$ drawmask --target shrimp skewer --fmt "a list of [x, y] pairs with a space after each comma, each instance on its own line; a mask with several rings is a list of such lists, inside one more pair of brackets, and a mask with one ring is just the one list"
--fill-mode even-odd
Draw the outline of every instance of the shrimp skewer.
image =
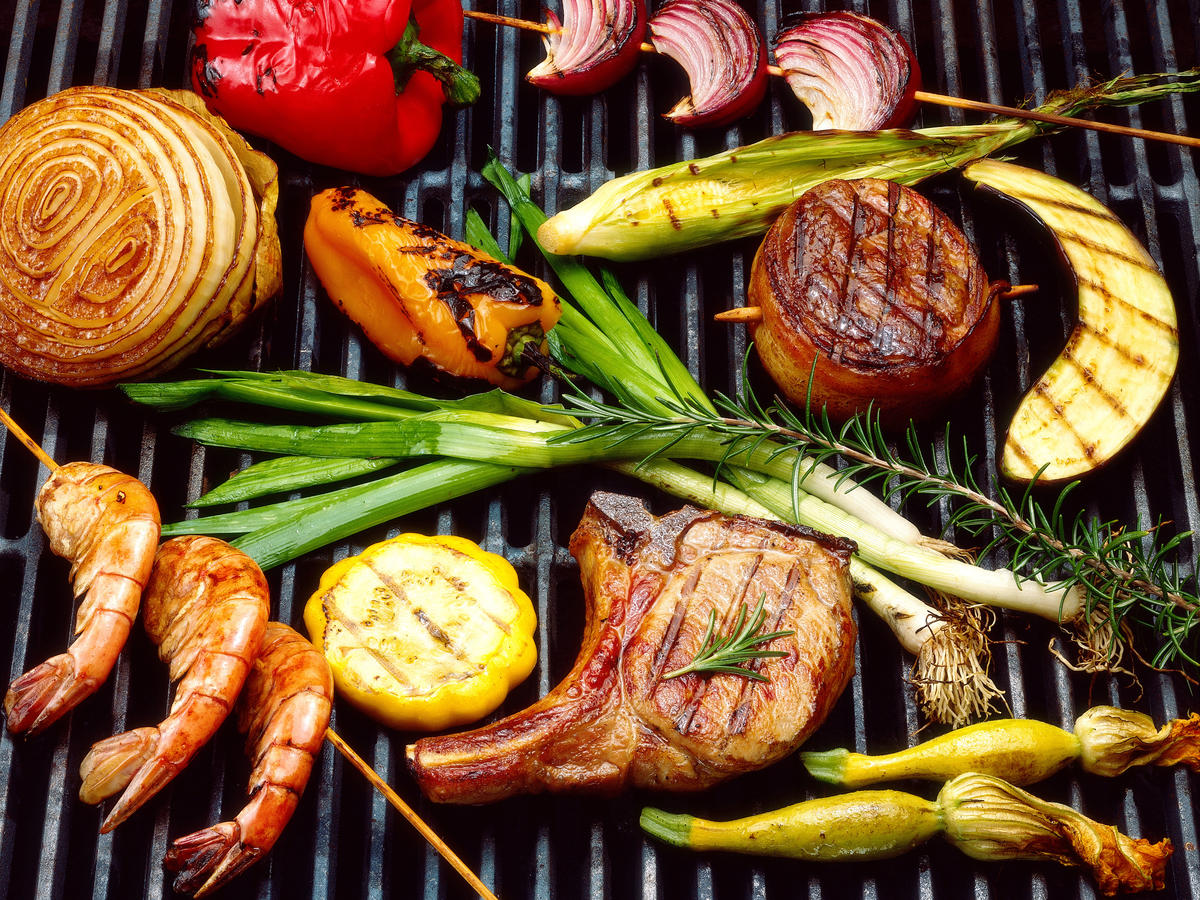
[[159, 508], [147, 487], [136, 479], [107, 466], [83, 461], [57, 466], [39, 492], [36, 501], [37, 516], [49, 540], [51, 551], [72, 561], [71, 578], [76, 597], [83, 597], [75, 617], [76, 638], [66, 651], [24, 673], [11, 684], [3, 700], [9, 731], [35, 733], [44, 729], [97, 690], [110, 673], [131, 630], [154, 559], [160, 532]]
[[269, 592], [263, 573], [251, 558], [217, 538], [192, 536], [168, 540], [159, 548], [144, 598], [143, 619], [148, 634], [159, 647], [159, 658], [169, 664], [171, 682], [178, 682], [170, 714], [160, 725], [135, 729], [95, 743], [81, 764], [80, 799], [92, 804], [125, 790], [100, 828], [103, 833], [117, 826], [180, 772], [225, 720], [257, 656], [269, 613]]
[[226, 821], [175, 840], [164, 861], [166, 868], [179, 873], [174, 882], [174, 890], [204, 896], [258, 860], [270, 850], [295, 810], [306, 785], [329, 723], [333, 690], [332, 675], [324, 656], [297, 632], [283, 623], [268, 622], [262, 648], [239, 701], [239, 729], [247, 734], [246, 754], [254, 763], [248, 789], [249, 801], [233, 821]]

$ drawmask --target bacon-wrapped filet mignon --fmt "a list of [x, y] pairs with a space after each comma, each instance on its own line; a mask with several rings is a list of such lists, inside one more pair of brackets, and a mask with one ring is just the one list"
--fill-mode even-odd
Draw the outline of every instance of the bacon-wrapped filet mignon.
[[[482, 803], [521, 793], [576, 790], [610, 793], [632, 786], [671, 790], [699, 790], [742, 772], [760, 768], [792, 752], [824, 719], [852, 675], [856, 630], [850, 614], [849, 542], [785, 524], [685, 507], [662, 517], [651, 516], [639, 500], [610, 493], [595, 493], [569, 545], [579, 562], [587, 606], [583, 646], [572, 670], [558, 686], [530, 708], [472, 732], [422, 739], [408, 748], [409, 765], [427, 797], [441, 802]], [[752, 610], [762, 598], [767, 614], [763, 631], [795, 631], [765, 645], [786, 655], [747, 662], [768, 679], [764, 682], [724, 673], [663, 678], [692, 661], [701, 647], [710, 612], [716, 612], [718, 634], [727, 635], [744, 604]]]
[[762, 320], [751, 328], [756, 348], [766, 370], [793, 403], [805, 404], [812, 374], [811, 407], [819, 412], [824, 405], [834, 418], [845, 418], [872, 405], [887, 422], [902, 424], [909, 418], [928, 415], [942, 402], [964, 389], [987, 361], [995, 347], [1001, 312], [995, 297], [1007, 284], [990, 283], [972, 246], [950, 219], [917, 191], [878, 178], [846, 181], [833, 179], [812, 188], [785, 210], [766, 235], [754, 262], [748, 302], [761, 308]]

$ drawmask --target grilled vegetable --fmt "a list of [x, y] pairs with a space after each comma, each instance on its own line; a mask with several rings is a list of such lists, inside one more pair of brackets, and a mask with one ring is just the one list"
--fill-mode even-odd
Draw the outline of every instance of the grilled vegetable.
[[538, 370], [525, 359], [524, 348], [542, 349], [546, 333], [558, 320], [561, 307], [547, 284], [434, 230], [393, 214], [384, 204], [362, 190], [346, 187], [325, 191], [314, 198], [303, 238], [312, 266], [334, 302], [363, 328], [368, 338], [390, 358], [408, 366], [421, 359], [442, 371], [512, 389], [533, 378]]
[[964, 176], [1017, 202], [1044, 223], [1068, 264], [1078, 290], [1078, 322], [1061, 354], [1024, 397], [1009, 427], [1000, 468], [1008, 477], [1024, 481], [1059, 482], [1085, 474], [1109, 460], [1143, 428], [1166, 393], [1178, 360], [1178, 330], [1173, 298], [1156, 264], [1135, 237], [1108, 209], [1078, 188], [1045, 173], [1006, 163], [988, 161], [971, 165]]
[[563, 20], [547, 9], [547, 19], [551, 30], [543, 39], [547, 53], [547, 57], [526, 75], [529, 82], [554, 93], [569, 95], [591, 94], [606, 89], [632, 70], [636, 64], [647, 25], [646, 0], [563, 0]]
[[790, 857], [818, 861], [887, 859], [901, 854], [941, 832], [948, 841], [969, 856], [982, 860], [1048, 860], [1089, 869], [1104, 894], [1156, 890], [1164, 886], [1166, 862], [1173, 849], [1170, 839], [1156, 843], [1132, 838], [1060, 804], [1045, 802], [991, 775], [965, 774], [944, 785], [934, 804], [909, 794], [892, 791], [864, 791], [814, 800], [739, 820], [719, 823], [645, 807], [639, 820], [644, 831], [676, 846], [702, 850], [720, 849], [762, 855]]
[[916, 108], [915, 94], [921, 87], [921, 74], [914, 54], [904, 38], [879, 21], [851, 12], [803, 13], [776, 36], [775, 56], [795, 94], [812, 112], [814, 129], [871, 130], [904, 126], [912, 117]]
[[654, 50], [677, 60], [687, 73], [692, 91], [663, 116], [684, 127], [726, 125], [752, 112], [765, 96], [768, 78], [765, 47], [754, 19], [734, 0], [666, 0], [648, 24]]
[[0, 363], [23, 376], [78, 387], [101, 387], [166, 371], [196, 350], [219, 343], [279, 290], [279, 245], [274, 221], [276, 168], [214, 116], [188, 107], [188, 96], [164, 91], [126, 91], [103, 87], [75, 87], [27, 107], [0, 128]]
[[895, 753], [873, 757], [841, 749], [801, 753], [801, 760], [810, 775], [824, 782], [855, 788], [890, 780], [914, 778], [942, 781], [967, 771], [996, 775], [1015, 785], [1031, 784], [1046, 778], [1077, 760], [1087, 772], [1115, 777], [1134, 765], [1171, 765], [1182, 763], [1200, 772], [1200, 714], [1172, 721], [1160, 729], [1155, 729], [1149, 716], [1104, 705], [1087, 711], [1075, 722], [1074, 733], [1034, 720], [1005, 719], [968, 726]]
[[507, 561], [460, 537], [402, 534], [335, 564], [325, 572], [304, 610], [304, 622], [314, 643], [328, 658], [337, 688], [350, 701], [389, 726], [402, 729], [437, 730], [474, 721], [497, 708], [509, 691], [530, 673], [536, 658], [534, 610], [528, 596], [519, 589], [516, 572]]
[[913, 190], [881, 179], [830, 180], [807, 191], [779, 217], [767, 234], [755, 258], [749, 290], [750, 302], [761, 306], [762, 320], [751, 326], [755, 348], [766, 370], [790, 400], [842, 419], [871, 408], [893, 425], [932, 413], [943, 401], [964, 390], [990, 357], [997, 338], [1001, 306], [994, 300], [1003, 283], [990, 284], [973, 248], [959, 229], [931, 202]]
[[267, 137], [306, 160], [368, 174], [391, 175], [413, 166], [429, 152], [440, 133], [443, 104], [467, 105], [479, 97], [479, 79], [461, 68], [463, 15], [459, 0], [365, 0], [349, 7], [341, 0], [309, 0], [303, 4], [265, 0], [203, 0], [197, 3], [190, 68], [192, 86], [208, 105], [239, 128]]
[[698, 850], [720, 850], [821, 861], [875, 860], [896, 857], [929, 840], [943, 828], [937, 804], [900, 791], [862, 791], [838, 796], [815, 799], [770, 812], [726, 822], [716, 822], [685, 815], [674, 815], [651, 807], [643, 808], [639, 823], [644, 831], [672, 845]]

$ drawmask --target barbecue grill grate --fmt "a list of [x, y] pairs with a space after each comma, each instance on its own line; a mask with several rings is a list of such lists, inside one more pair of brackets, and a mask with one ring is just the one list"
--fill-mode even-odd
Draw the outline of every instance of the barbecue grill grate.
[[[635, 823], [644, 798], [522, 798], [484, 809], [439, 808], [423, 802], [403, 770], [405, 736], [386, 733], [343, 704], [336, 711], [336, 727], [503, 897], [687, 898], [1092, 897], [1091, 883], [1057, 867], [977, 864], [938, 843], [894, 862], [841, 867], [687, 854], [642, 839]], [[416, 172], [368, 185], [396, 209], [459, 236], [469, 204], [499, 219], [496, 199], [477, 174], [490, 144], [507, 163], [532, 174], [535, 194], [551, 210], [575, 203], [614, 173], [717, 151], [804, 124], [804, 114], [779, 84], [756, 115], [724, 133], [682, 133], [657, 118], [684, 89], [668, 62], [651, 59], [603, 98], [556, 99], [530, 88], [520, 77], [542, 54], [533, 37], [469, 22], [467, 62], [483, 76], [483, 97], [474, 110], [449, 116], [439, 147]], [[0, 735], [0, 898], [158, 898], [172, 893], [159, 864], [170, 840], [240, 809], [248, 766], [229, 726], [167, 791], [112, 835], [97, 835], [100, 813], [76, 800], [78, 763], [92, 742], [117, 730], [163, 718], [169, 694], [149, 641], [136, 632], [109, 684], [73, 715], [31, 742]], [[844, 5], [889, 21], [911, 39], [931, 89], [1003, 104], [1103, 73], [1169, 71], [1196, 65], [1200, 54], [1199, 0], [874, 0]], [[1200, 430], [1196, 369], [1200, 195], [1193, 154], [1080, 131], [1020, 149], [1021, 159], [1083, 185], [1114, 208], [1160, 259], [1178, 301], [1183, 349], [1179, 378], [1136, 449], [1085, 486], [1089, 509], [1128, 522], [1162, 516], [1181, 530], [1200, 526], [1191, 444]], [[466, 897], [469, 889], [328, 747], [297, 815], [270, 857], [223, 891], [223, 897], [297, 898]], [[0, 33], [9, 25], [11, 38], [1, 50], [0, 123], [28, 103], [75, 83], [183, 86], [191, 9], [180, 0], [11, 0], [0, 5]], [[465, 534], [512, 560], [539, 609], [539, 666], [501, 711], [518, 710], [545, 692], [570, 668], [582, 630], [581, 589], [565, 543], [593, 488], [642, 490], [609, 473], [589, 470], [510, 485], [408, 518], [403, 527]], [[1058, 349], [1071, 322], [1070, 293], [1043, 246], [944, 177], [928, 185], [936, 202], [964, 223], [994, 277], [1042, 284], [1043, 292], [1008, 312], [999, 351], [986, 379], [952, 411], [955, 426], [994, 469], [1002, 424], [1022, 391]], [[236, 453], [203, 450], [170, 435], [168, 419], [134, 410], [112, 393], [81, 393], [24, 382], [3, 373], [0, 401], [56, 458], [105, 460], [148, 481], [169, 519], [181, 515], [182, 504], [246, 461]], [[406, 380], [330, 308], [303, 257], [300, 235], [309, 196], [345, 177], [281, 154], [285, 294], [247, 334], [204, 362], [215, 365], [310, 369], [404, 385]], [[11, 611], [0, 626], [0, 668], [10, 679], [61, 648], [68, 635], [66, 564], [50, 555], [31, 511], [35, 488], [46, 477], [21, 446], [0, 441], [0, 575]], [[753, 241], [652, 266], [617, 268], [635, 298], [708, 389], [734, 391], [746, 345], [742, 330], [710, 325], [711, 315], [744, 297]], [[1072, 674], [1049, 659], [1049, 628], [1005, 617], [993, 669], [1015, 712], [1066, 725], [1091, 702], [1134, 703], [1160, 720], [1194, 709], [1197, 703], [1178, 677], [1150, 674], [1140, 697], [1125, 681]], [[1133, 834], [1174, 840], [1167, 895], [1200, 899], [1194, 775], [1153, 770], [1113, 782], [1064, 774], [1037, 789]], [[905, 679], [909, 663], [881, 624], [862, 617], [857, 676], [813, 745], [879, 750], [914, 742], [922, 722]], [[655, 798], [665, 806], [721, 817], [742, 815], [815, 794], [796, 761], [787, 761], [701, 796]], [[277, 617], [292, 623], [325, 566], [388, 532], [381, 530], [270, 573]], [[1200, 120], [1200, 101], [1193, 96], [1109, 116], [1177, 132]], [[776, 33], [784, 10], [820, 8], [818, 1], [746, 0], [768, 36]], [[535, 0], [499, 0], [498, 12], [536, 19]], [[926, 108], [925, 124], [962, 121], [962, 113]], [[934, 508], [921, 524], [939, 530], [944, 510]], [[541, 400], [557, 399], [552, 386], [542, 385]]]

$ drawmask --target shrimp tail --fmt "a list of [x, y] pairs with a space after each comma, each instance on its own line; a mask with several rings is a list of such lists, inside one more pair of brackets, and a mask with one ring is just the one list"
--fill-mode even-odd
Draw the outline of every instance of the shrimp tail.
[[[139, 759], [139, 767], [128, 783], [123, 794], [110, 811], [100, 828], [101, 833], [107, 833], [122, 823], [175, 777], [183, 767], [179, 762], [163, 758], [153, 750]], [[157, 732], [159, 729], [148, 729]]]
[[[221, 823], [198, 831], [175, 840], [164, 858], [164, 865], [168, 870], [178, 873], [173, 883], [176, 892], [201, 896], [217, 887], [234, 874], [252, 863], [262, 854], [258, 851], [244, 846], [240, 839], [240, 825], [236, 821]], [[229, 871], [231, 863], [237, 867]]]
[[4, 698], [4, 707], [10, 732], [34, 735], [50, 725], [97, 689], [101, 682], [76, 677], [74, 657], [69, 653], [62, 653], [38, 665], [12, 682]]
[[159, 742], [159, 730], [155, 727], [143, 727], [122, 733], [96, 743], [84, 758], [80, 766], [81, 784], [79, 795], [83, 802], [95, 804], [125, 789], [143, 764], [153, 756]]

